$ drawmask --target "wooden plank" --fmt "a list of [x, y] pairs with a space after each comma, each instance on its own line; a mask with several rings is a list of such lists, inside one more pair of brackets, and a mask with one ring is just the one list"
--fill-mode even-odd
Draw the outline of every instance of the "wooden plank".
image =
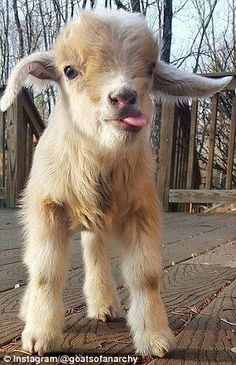
[[217, 113], [218, 109], [218, 93], [212, 97], [212, 101], [211, 114], [212, 112], [211, 118], [209, 136], [209, 144], [208, 159], [207, 170], [206, 179], [206, 183], [205, 188], [207, 189], [211, 189], [212, 181], [213, 170], [214, 156], [215, 141], [216, 133]]
[[162, 105], [161, 123], [160, 140], [159, 160], [158, 165], [157, 184], [159, 195], [163, 205], [164, 211], [168, 211], [168, 192], [170, 185], [172, 169], [172, 159], [173, 137], [174, 126], [175, 114], [175, 106], [168, 103], [163, 102]]
[[179, 144], [180, 138], [180, 119], [178, 116], [176, 126], [174, 129], [174, 134], [176, 138], [173, 141], [173, 148], [175, 148], [175, 160], [174, 169], [175, 167], [174, 174], [174, 179], [173, 179], [175, 187], [180, 188], [179, 184], [180, 170], [179, 168], [181, 159], [181, 155], [180, 142]]
[[[3, 162], [2, 177], [2, 187], [6, 188], [6, 155], [7, 157], [6, 148], [6, 140], [5, 142], [6, 136], [6, 114], [4, 114], [2, 122], [3, 122], [2, 127], [3, 138], [2, 139], [3, 146], [2, 155]], [[5, 193], [5, 200], [6, 198], [6, 191]]]
[[25, 185], [26, 179], [26, 162], [27, 140], [27, 124], [25, 120], [25, 118], [24, 111], [22, 107], [23, 99], [22, 93], [21, 93], [18, 98], [17, 103], [18, 103], [17, 110], [17, 121], [16, 119], [17, 125], [17, 159], [17, 196], [19, 196], [22, 190]]
[[184, 216], [182, 221], [173, 222], [169, 221], [164, 225], [164, 230], [163, 247], [164, 247], [170, 244], [174, 244], [180, 241], [185, 241], [190, 239], [194, 239], [199, 236], [204, 235], [208, 237], [208, 233], [211, 240], [211, 232], [215, 231], [217, 235], [217, 230], [224, 229], [222, 228], [228, 229], [228, 234], [226, 234], [225, 238], [227, 241], [234, 232], [234, 227], [232, 233], [230, 228], [235, 226], [235, 215], [228, 214], [229, 216], [225, 215], [220, 217], [212, 215], [199, 215], [191, 214], [189, 219], [184, 219]]
[[[1, 113], [1, 110], [0, 113], [0, 207], [3, 207], [5, 204], [5, 196], [6, 198], [5, 190], [6, 180], [5, 182], [6, 170], [5, 172], [6, 164], [6, 160], [5, 141], [5, 134], [6, 130], [5, 113]], [[1, 96], [1, 91], [0, 94]]]
[[13, 104], [9, 109], [7, 115], [7, 207], [15, 207], [17, 203], [17, 199], [24, 185], [25, 179], [25, 167], [26, 145], [26, 125], [23, 118], [22, 97], [22, 93], [20, 93], [16, 100]]
[[170, 189], [169, 192], [169, 202], [180, 203], [236, 203], [236, 190], [196, 190], [174, 189]]
[[233, 170], [234, 156], [235, 146], [236, 126], [236, 95], [234, 95], [232, 101], [231, 121], [230, 132], [229, 142], [228, 149], [227, 171], [226, 180], [226, 189], [230, 190], [232, 188]]
[[154, 360], [148, 363], [151, 365], [162, 365], [166, 364], [171, 365], [177, 365], [181, 363], [181, 365], [198, 364], [204, 365], [209, 364], [232, 365], [236, 363], [236, 354], [232, 352], [231, 348], [235, 347], [235, 339], [234, 326], [229, 324], [225, 320], [232, 323], [236, 322], [235, 312], [236, 304], [236, 281], [235, 281], [228, 287], [214, 300], [187, 325], [177, 338], [177, 345], [176, 350], [165, 359]]
[[28, 121], [33, 131], [33, 132], [37, 138], [38, 139], [41, 135], [44, 129], [45, 129], [45, 125], [37, 109], [31, 99], [28, 93], [29, 92], [24, 91], [23, 96], [23, 107], [28, 116]]
[[212, 250], [204, 254], [198, 256], [188, 261], [188, 262], [192, 264], [196, 264], [215, 265], [221, 265], [225, 267], [232, 267], [236, 268], [236, 240], [232, 241], [234, 242], [230, 242], [215, 248]]
[[186, 229], [186, 238], [190, 230], [193, 229], [194, 231], [195, 226], [210, 227], [215, 227], [219, 228], [224, 226], [228, 222], [233, 223], [235, 220], [235, 212], [229, 212], [225, 213], [220, 212], [216, 214], [195, 213], [191, 214], [183, 212], [164, 213], [164, 231], [168, 232], [174, 229], [177, 231], [179, 230], [184, 232]]
[[0, 188], [0, 200], [5, 200], [6, 194], [6, 189], [4, 188]]
[[4, 176], [4, 164], [5, 166], [4, 155], [4, 119], [3, 114], [0, 110], [0, 187], [2, 187], [5, 185]]
[[235, 240], [236, 236], [236, 230], [235, 224], [228, 227], [217, 229], [190, 237], [184, 240], [181, 240], [171, 244], [165, 245], [162, 250], [162, 259], [164, 267], [168, 267], [174, 264], [182, 262], [186, 262], [193, 257], [199, 255], [220, 245], [223, 245], [228, 242]]
[[[123, 284], [123, 280], [117, 265], [117, 261], [113, 261], [113, 270], [121, 300], [122, 310], [119, 317], [116, 321], [108, 323], [103, 323], [86, 318], [86, 310], [84, 298], [82, 290], [82, 274], [79, 278], [78, 272], [71, 273], [66, 288], [64, 295], [65, 306], [70, 314], [66, 318], [66, 328], [65, 339], [63, 347], [66, 351], [84, 353], [129, 353], [133, 351], [133, 347], [129, 329], [126, 325], [124, 317], [126, 313], [129, 299], [127, 288]], [[218, 266], [194, 265], [178, 265], [163, 274], [163, 280], [162, 293], [169, 314], [171, 326], [173, 330], [178, 331], [182, 329], [184, 321], [193, 313], [192, 308], [197, 311], [202, 307], [207, 300], [235, 279], [236, 275], [236, 269], [226, 268]], [[13, 338], [19, 335], [22, 329], [22, 323], [16, 316], [19, 306], [19, 298], [22, 296], [23, 288], [19, 288], [3, 293], [0, 297], [0, 306], [1, 310], [0, 317], [1, 328], [0, 337], [0, 345], [8, 344]], [[11, 350], [15, 349], [18, 346], [12, 345]]]
[[219, 78], [229, 76], [234, 76], [236, 79], [236, 71], [226, 71], [224, 72], [218, 72], [204, 73], [200, 73], [199, 75], [212, 78]]
[[19, 248], [15, 248], [11, 249], [3, 250], [0, 251], [0, 258], [1, 266], [7, 265], [8, 266], [9, 264], [16, 263], [22, 261], [22, 249], [21, 247]]
[[190, 189], [194, 186], [192, 186], [193, 174], [194, 158], [195, 146], [195, 141], [196, 133], [197, 121], [198, 101], [194, 101], [192, 102], [191, 113], [191, 123], [190, 127], [189, 146], [188, 158], [187, 175], [186, 189]]
[[26, 163], [26, 168], [27, 176], [28, 176], [32, 165], [33, 153], [33, 133], [31, 128], [29, 124], [28, 123], [27, 130], [27, 146]]
[[28, 279], [28, 275], [27, 270], [25, 266], [22, 261], [15, 263], [9, 263], [8, 265], [2, 266], [0, 268], [0, 275], [1, 279], [0, 288], [0, 293], [6, 292], [8, 290], [14, 289], [17, 284], [21, 286], [23, 286], [27, 283]]

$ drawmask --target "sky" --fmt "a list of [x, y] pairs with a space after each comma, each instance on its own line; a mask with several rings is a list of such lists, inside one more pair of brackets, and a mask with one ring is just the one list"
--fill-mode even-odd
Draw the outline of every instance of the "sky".
[[[188, 0], [186, 4], [183, 9], [174, 16], [172, 26], [172, 39], [171, 58], [172, 62], [175, 59], [187, 54], [189, 49], [198, 30], [199, 19], [199, 15], [196, 9], [193, 4], [193, 0]], [[227, 27], [228, 19], [228, 5], [226, 0], [218, 0], [215, 10], [213, 19], [214, 21], [215, 27], [217, 30], [217, 36], [220, 37], [223, 30]], [[155, 15], [156, 11], [154, 5], [150, 10], [150, 11], [147, 15], [147, 20], [156, 31], [159, 27], [157, 16]], [[185, 1], [181, 0], [173, 0], [173, 12], [180, 8]], [[190, 70], [193, 64], [193, 59], [189, 59], [184, 65]], [[198, 46], [198, 40], [195, 45]], [[206, 6], [207, 8], [207, 1], [205, 1]], [[205, 2], [201, 0], [203, 4]]]

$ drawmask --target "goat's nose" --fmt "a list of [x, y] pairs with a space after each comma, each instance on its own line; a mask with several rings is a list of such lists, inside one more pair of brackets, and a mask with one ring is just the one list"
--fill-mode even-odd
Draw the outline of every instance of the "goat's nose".
[[134, 90], [125, 90], [125, 91], [117, 93], [118, 92], [111, 92], [109, 95], [109, 100], [111, 104], [120, 106], [121, 107], [129, 105], [135, 104], [137, 100], [137, 92]]

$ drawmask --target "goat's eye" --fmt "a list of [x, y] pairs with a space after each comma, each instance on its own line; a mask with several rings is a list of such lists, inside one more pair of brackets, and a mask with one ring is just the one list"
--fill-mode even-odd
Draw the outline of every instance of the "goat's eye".
[[71, 66], [66, 66], [64, 69], [64, 73], [69, 80], [75, 79], [78, 75], [79, 73], [76, 69]]
[[147, 68], [147, 72], [148, 76], [152, 76], [153, 73], [156, 66], [156, 63], [150, 63]]

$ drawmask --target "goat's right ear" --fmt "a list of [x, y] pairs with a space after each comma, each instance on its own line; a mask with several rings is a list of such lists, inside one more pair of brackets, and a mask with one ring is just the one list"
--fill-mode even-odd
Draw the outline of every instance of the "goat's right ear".
[[9, 78], [7, 86], [3, 95], [0, 101], [0, 110], [6, 111], [13, 102], [17, 95], [20, 91], [23, 86], [37, 86], [44, 87], [48, 84], [52, 82], [59, 82], [60, 77], [57, 68], [56, 68], [54, 55], [52, 51], [47, 52], [37, 52], [30, 55], [22, 59], [16, 66]]

